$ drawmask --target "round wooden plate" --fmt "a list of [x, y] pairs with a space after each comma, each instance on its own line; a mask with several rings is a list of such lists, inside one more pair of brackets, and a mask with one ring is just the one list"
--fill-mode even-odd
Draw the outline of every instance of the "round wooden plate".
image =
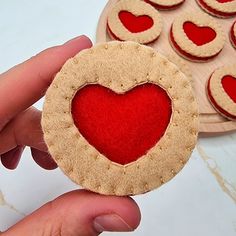
[[[189, 67], [191, 71], [193, 79], [194, 87], [195, 92], [198, 99], [200, 114], [200, 132], [208, 134], [217, 134], [236, 130], [236, 122], [227, 120], [216, 112], [209, 102], [206, 95], [205, 88], [206, 81], [214, 70], [219, 67], [227, 64], [231, 64], [236, 63], [236, 50], [232, 46], [229, 40], [228, 34], [233, 23], [236, 18], [224, 19], [215, 18], [222, 26], [225, 32], [226, 38], [226, 44], [222, 52], [213, 60], [209, 62], [205, 63], [196, 63], [185, 60], [185, 62]], [[158, 50], [161, 53], [165, 55], [175, 54], [169, 43], [168, 39], [170, 26], [175, 18], [180, 14], [185, 11], [201, 10], [197, 4], [194, 0], [190, 1], [186, 1], [182, 6], [175, 10], [167, 11], [160, 11], [163, 19], [163, 29], [161, 35], [159, 39], [153, 43], [148, 45]], [[107, 20], [107, 16], [109, 11], [119, 0], [110, 0], [105, 7], [101, 15], [98, 24], [97, 31], [97, 35], [96, 42], [106, 42], [111, 40], [108, 35], [106, 31]]]

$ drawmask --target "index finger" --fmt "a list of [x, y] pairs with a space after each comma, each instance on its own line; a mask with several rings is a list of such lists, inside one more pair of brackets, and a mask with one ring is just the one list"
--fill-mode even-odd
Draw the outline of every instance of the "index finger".
[[21, 64], [16, 66], [8, 71], [0, 75], [0, 129], [11, 119], [18, 113], [24, 110], [30, 106], [43, 96], [48, 87], [52, 81], [54, 76], [60, 69], [66, 60], [74, 56], [83, 49], [91, 47], [92, 45], [91, 41], [85, 36], [80, 36], [75, 38], [60, 46], [53, 47], [45, 50], [34, 57]]

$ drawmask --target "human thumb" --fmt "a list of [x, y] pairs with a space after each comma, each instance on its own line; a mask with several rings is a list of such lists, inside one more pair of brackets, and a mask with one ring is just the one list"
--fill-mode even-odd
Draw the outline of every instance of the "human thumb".
[[131, 198], [127, 197], [105, 196], [93, 193], [83, 190], [77, 190], [65, 194], [46, 204], [36, 211], [21, 221], [5, 232], [0, 235], [3, 236], [19, 235], [30, 236], [42, 236], [40, 235], [49, 236], [90, 236], [98, 235], [104, 231], [113, 231], [120, 232], [133, 231], [139, 225], [141, 216], [138, 206]]

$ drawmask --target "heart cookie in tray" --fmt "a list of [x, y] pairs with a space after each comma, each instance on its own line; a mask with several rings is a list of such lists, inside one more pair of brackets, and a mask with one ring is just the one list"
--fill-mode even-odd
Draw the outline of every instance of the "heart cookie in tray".
[[145, 1], [153, 6], [157, 9], [162, 10], [168, 10], [175, 9], [182, 5], [185, 1], [186, 0], [145, 0]]
[[236, 64], [234, 64], [234, 65], [221, 67], [214, 71], [210, 78], [209, 79], [207, 85], [207, 92], [209, 100], [215, 109], [221, 114], [227, 118], [232, 120], [236, 120]]
[[196, 0], [200, 7], [208, 13], [209, 13], [214, 16], [216, 16], [222, 18], [226, 18], [236, 16], [236, 1], [234, 0]]
[[121, 195], [132, 195], [144, 193], [156, 188], [173, 178], [183, 167], [189, 158], [197, 140], [198, 128], [198, 108], [189, 79], [171, 62], [151, 48], [134, 42], [114, 42], [99, 44], [90, 49], [85, 50], [66, 62], [47, 91], [42, 118], [42, 125], [44, 133], [44, 137], [50, 153], [64, 173], [77, 183], [89, 190], [104, 194]]
[[225, 37], [221, 27], [213, 18], [201, 12], [197, 11], [198, 12], [192, 12], [184, 13], [176, 18], [173, 23], [171, 27], [170, 34], [170, 42], [173, 48], [178, 54], [187, 59], [192, 61], [201, 62], [206, 62], [215, 57], [220, 53], [224, 46], [225, 42]]
[[109, 13], [107, 23], [107, 30], [111, 38], [122, 41], [133, 41], [144, 44], [150, 43], [158, 39], [161, 32], [162, 26], [162, 22], [161, 17], [157, 10], [151, 6], [151, 5], [139, 0], [121, 0], [113, 7]]

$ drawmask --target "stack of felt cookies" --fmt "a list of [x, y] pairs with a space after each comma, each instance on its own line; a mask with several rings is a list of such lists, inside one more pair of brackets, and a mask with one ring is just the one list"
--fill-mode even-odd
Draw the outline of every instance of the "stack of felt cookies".
[[[162, 32], [163, 24], [163, 18], [159, 11], [166, 11], [175, 9], [180, 7], [184, 4], [189, 4], [183, 1], [173, 0], [166, 1], [160, 0], [143, 1], [137, 0], [132, 1], [126, 0], [122, 0], [116, 2], [108, 13], [107, 22], [107, 31], [112, 39], [124, 41], [130, 40], [146, 44], [150, 44], [158, 40]], [[226, 43], [226, 39], [224, 31], [219, 21], [199, 10], [188, 12], [182, 12], [173, 22], [169, 30], [169, 41], [174, 51], [184, 59], [195, 62], [208, 62], [216, 58], [223, 50]], [[235, 78], [235, 63], [222, 66], [219, 70], [225, 71], [225, 75], [218, 79], [225, 82], [220, 83], [220, 88], [216, 92], [228, 98], [223, 102], [216, 103], [214, 96], [215, 92], [212, 93], [212, 89], [215, 90], [214, 83], [210, 83], [210, 78], [206, 85], [206, 93], [209, 100], [218, 113], [230, 119], [236, 119], [231, 115], [226, 115], [229, 113], [221, 111], [228, 110], [225, 106], [230, 103], [232, 107], [236, 106], [233, 94], [236, 92], [229, 92], [229, 88], [236, 89], [234, 84]], [[236, 2], [227, 0], [196, 0], [201, 9], [216, 17], [223, 18], [228, 18], [236, 16]], [[236, 47], [236, 25], [234, 21], [229, 32], [229, 38], [233, 47]], [[225, 80], [224, 76], [231, 77], [232, 79]], [[213, 74], [217, 73], [218, 67], [216, 72], [212, 71]], [[228, 66], [231, 69], [227, 70]]]

